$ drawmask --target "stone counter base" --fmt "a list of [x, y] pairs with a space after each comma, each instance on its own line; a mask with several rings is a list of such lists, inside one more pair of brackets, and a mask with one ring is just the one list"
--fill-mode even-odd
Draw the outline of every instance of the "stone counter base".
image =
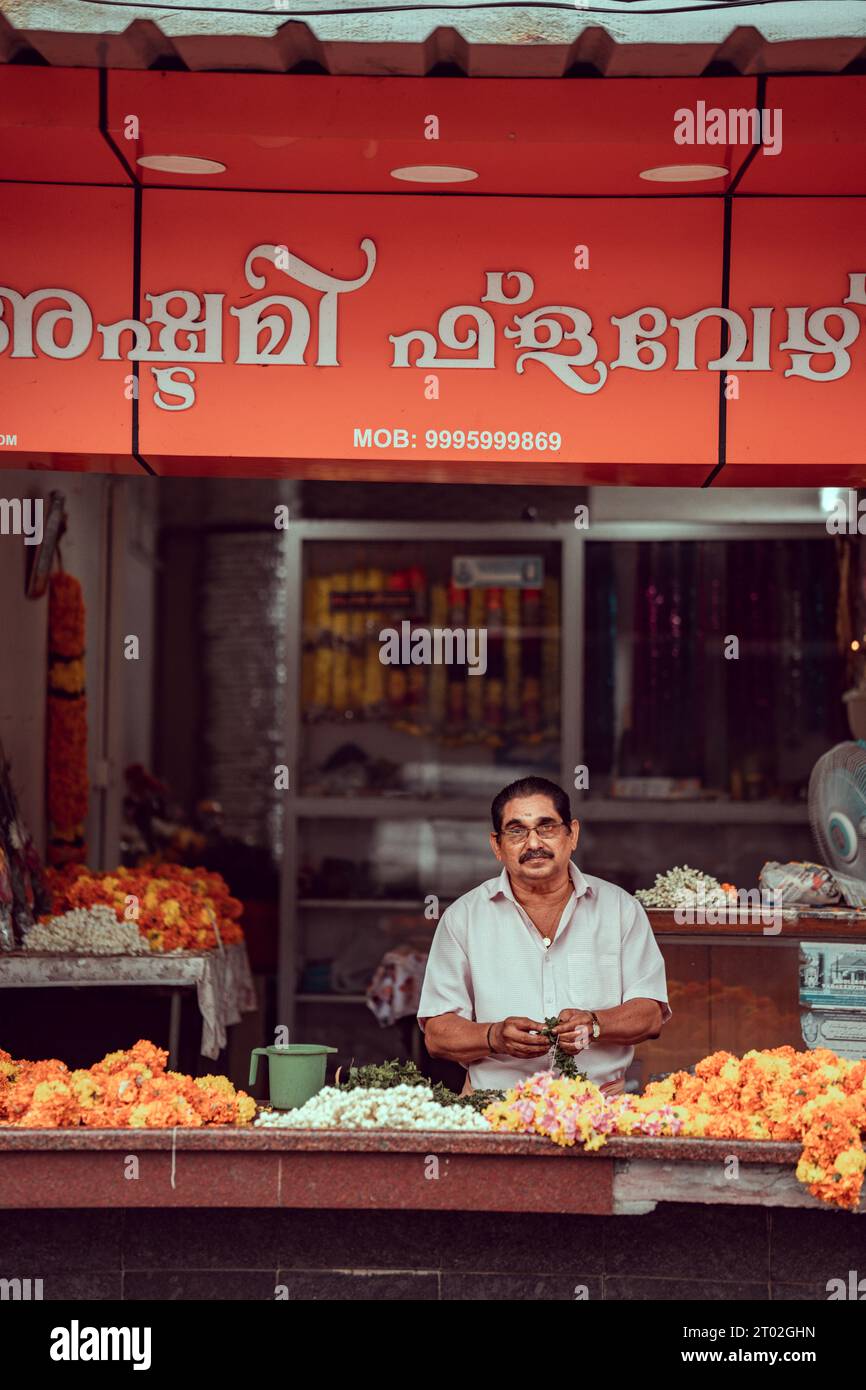
[[772, 1300], [827, 1300], [829, 1280], [849, 1281], [849, 1271], [866, 1272], [862, 1222], [831, 1212], [664, 1203], [642, 1217], [430, 1211], [187, 1209], [0, 1211], [0, 1276], [40, 1279], [45, 1300], [458, 1300], [463, 1301], [750, 1300], [757, 1323], [773, 1319], [757, 1306]]
[[[327, 1132], [252, 1129], [43, 1131], [0, 1128], [0, 1208], [270, 1208], [584, 1214], [644, 1216], [660, 1204], [675, 1202], [715, 1207], [736, 1206], [795, 1207], [827, 1212], [795, 1178], [798, 1144], [616, 1137], [595, 1153], [559, 1148], [541, 1137], [475, 1133]], [[840, 1218], [857, 1223], [850, 1212]]]

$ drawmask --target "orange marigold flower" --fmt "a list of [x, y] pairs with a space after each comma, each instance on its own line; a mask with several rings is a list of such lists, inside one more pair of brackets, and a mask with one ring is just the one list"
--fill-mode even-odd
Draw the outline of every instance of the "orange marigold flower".
[[214, 1075], [197, 1078], [166, 1070], [167, 1052], [146, 1040], [139, 1040], [131, 1049], [110, 1053], [90, 1068], [70, 1071], [56, 1058], [42, 1061], [13, 1060], [7, 1053], [0, 1053], [0, 1122], [19, 1127], [163, 1128], [179, 1126], [193, 1127], [249, 1124], [256, 1112], [256, 1102], [243, 1092], [237, 1092], [228, 1078]]

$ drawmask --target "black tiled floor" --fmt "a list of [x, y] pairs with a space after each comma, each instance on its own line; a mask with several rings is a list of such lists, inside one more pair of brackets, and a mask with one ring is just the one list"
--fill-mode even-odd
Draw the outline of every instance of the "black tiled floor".
[[741, 1284], [767, 1282], [769, 1272], [769, 1232], [767, 1211], [759, 1207], [728, 1207], [662, 1203], [651, 1213], [642, 1216], [605, 1218], [604, 1270], [607, 1275], [640, 1276], [687, 1280], [696, 1279], [730, 1280]]
[[442, 1275], [441, 1299], [453, 1301], [554, 1301], [600, 1301], [602, 1292], [601, 1278], [552, 1274], [448, 1273]]
[[0, 1276], [9, 1277], [28, 1275], [45, 1278], [52, 1272], [64, 1273], [69, 1270], [121, 1270], [122, 1212], [107, 1210], [27, 1210], [1, 1209], [0, 1214]]
[[632, 1276], [605, 1277], [604, 1284], [604, 1300], [671, 1301], [727, 1301], [731, 1300], [764, 1301], [769, 1300], [769, 1292], [767, 1283], [730, 1282], [718, 1280], [650, 1278]]
[[439, 1299], [439, 1275], [435, 1273], [423, 1273], [406, 1271], [373, 1273], [363, 1273], [335, 1270], [323, 1271], [299, 1271], [280, 1270], [279, 1282], [287, 1286], [290, 1300], [314, 1301], [327, 1300], [383, 1301], [434, 1301]]
[[194, 1210], [134, 1209], [124, 1213], [124, 1266], [126, 1270], [192, 1269], [212, 1270], [229, 1269], [275, 1269], [279, 1263], [277, 1213], [265, 1210], [233, 1209]]
[[232, 1301], [274, 1300], [277, 1281], [274, 1270], [254, 1271], [247, 1269], [223, 1270], [174, 1270], [167, 1269], [127, 1273], [124, 1280], [124, 1299], [130, 1301], [146, 1300], [167, 1301], [201, 1300]]

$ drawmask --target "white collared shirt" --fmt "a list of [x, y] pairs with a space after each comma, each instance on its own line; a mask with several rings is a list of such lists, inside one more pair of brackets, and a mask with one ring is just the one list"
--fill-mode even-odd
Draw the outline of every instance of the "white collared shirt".
[[[572, 861], [569, 866], [574, 889], [548, 948], [513, 894], [507, 870], [454, 901], [444, 913], [434, 934], [417, 1014], [422, 1029], [429, 1018], [451, 1012], [473, 1021], [496, 1022], [513, 1015], [542, 1021], [567, 1008], [600, 1011], [636, 998], [651, 998], [661, 1003], [665, 1022], [670, 1017], [664, 963], [645, 912], [637, 900], [618, 886], [593, 876], [584, 876]], [[496, 1055], [471, 1064], [468, 1077], [474, 1089], [504, 1089], [550, 1065], [550, 1058], [526, 1059]], [[597, 1084], [621, 1080], [633, 1057], [633, 1047], [600, 1040], [577, 1055], [577, 1068]]]

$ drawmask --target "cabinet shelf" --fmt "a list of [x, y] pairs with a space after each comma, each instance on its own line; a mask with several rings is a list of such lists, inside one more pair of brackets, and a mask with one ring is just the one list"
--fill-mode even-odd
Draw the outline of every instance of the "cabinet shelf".
[[[578, 819], [614, 822], [644, 821], [680, 823], [723, 824], [808, 824], [809, 816], [807, 804], [771, 801], [675, 800], [670, 801], [615, 798], [595, 798], [583, 801], [572, 799], [573, 812]], [[293, 804], [296, 815], [303, 819], [341, 820], [362, 819], [440, 819], [489, 821], [489, 802], [478, 802], [457, 798], [374, 797], [326, 797], [298, 796]], [[503, 779], [509, 775], [504, 768]]]
[[314, 993], [295, 993], [295, 1002], [303, 1004], [314, 1003], [339, 1004], [359, 1004], [367, 1002], [367, 996], [363, 994]]
[[293, 804], [296, 815], [305, 819], [342, 820], [361, 819], [426, 819], [432, 817], [450, 819], [489, 819], [490, 812], [489, 802], [477, 802], [459, 798], [423, 798], [407, 796], [388, 797], [376, 796], [343, 797], [323, 796], [298, 796]]
[[572, 802], [575, 817], [599, 821], [627, 821], [644, 820], [656, 822], [715, 824], [809, 824], [808, 804], [767, 800], [750, 802], [717, 800], [685, 799], [672, 801], [611, 798]]
[[[297, 905], [301, 908], [330, 910], [335, 909], [344, 909], [366, 911], [422, 911], [424, 904], [423, 895], [415, 899], [380, 899], [308, 898], [300, 898]], [[446, 904], [454, 900], [440, 897], [439, 901]]]

